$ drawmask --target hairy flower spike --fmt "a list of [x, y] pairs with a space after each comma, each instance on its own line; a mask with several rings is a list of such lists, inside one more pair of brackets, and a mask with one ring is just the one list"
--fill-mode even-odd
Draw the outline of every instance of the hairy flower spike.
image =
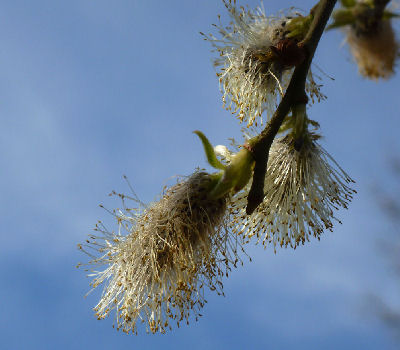
[[[213, 35], [204, 35], [206, 40], [210, 42], [220, 57], [215, 60], [215, 66], [220, 68], [220, 72], [217, 73], [223, 93], [223, 101], [225, 108], [232, 111], [242, 121], [246, 121], [249, 127], [266, 111], [268, 119], [275, 110], [279, 99], [288, 85], [292, 71], [292, 67], [300, 63], [304, 58], [304, 53], [297, 44], [304, 36], [308, 27], [309, 18], [296, 13], [285, 15], [267, 17], [261, 7], [253, 11], [242, 7], [238, 8], [234, 2], [223, 0], [231, 18], [231, 24], [226, 27], [221, 24], [215, 26], [219, 32], [219, 39]], [[319, 91], [320, 86], [316, 84], [310, 71], [306, 88], [312, 100], [318, 100], [326, 98]]]
[[334, 221], [341, 222], [334, 216], [334, 211], [340, 207], [347, 208], [354, 192], [348, 184], [354, 182], [339, 166], [329, 154], [317, 143], [315, 135], [309, 134], [298, 152], [295, 148], [294, 141], [289, 135], [274, 141], [271, 147], [264, 187], [265, 199], [251, 216], [247, 216], [245, 211], [249, 186], [235, 199], [232, 205], [232, 214], [237, 217], [233, 223], [233, 231], [249, 238], [255, 235], [263, 244], [272, 243], [275, 249], [276, 245], [296, 248], [299, 244], [303, 244], [313, 236], [319, 238], [324, 229], [332, 230]]
[[391, 23], [391, 19], [400, 16], [390, 11], [385, 9], [386, 2], [382, 1], [358, 0], [351, 0], [347, 1], [342, 1], [342, 7], [333, 12], [333, 20], [327, 29], [340, 28], [344, 28], [348, 45], [361, 75], [367, 78], [376, 80], [380, 78], [386, 79], [392, 76], [394, 71], [395, 62], [400, 53], [399, 49], [399, 45], [395, 38], [395, 35]]
[[393, 75], [394, 71], [395, 61], [399, 54], [399, 46], [396, 41], [390, 20], [386, 20], [379, 22], [375, 30], [365, 33], [358, 31], [353, 27], [346, 28], [346, 40], [349, 46], [351, 52], [358, 66], [359, 71], [361, 75], [367, 78], [376, 80], [380, 78], [387, 79]]
[[124, 208], [113, 211], [119, 226], [118, 233], [110, 232], [100, 223], [95, 227], [100, 234], [92, 235], [85, 245], [78, 246], [93, 259], [87, 264], [93, 278], [91, 285], [93, 289], [104, 283], [104, 288], [100, 301], [94, 309], [98, 318], [103, 319], [115, 309], [115, 324], [119, 330], [136, 333], [136, 322], [140, 320], [146, 323], [146, 329], [153, 333], [164, 332], [170, 327], [171, 320], [179, 325], [183, 321], [188, 323], [191, 313], [197, 318], [200, 310], [206, 302], [204, 298], [204, 288], [208, 287], [222, 294], [222, 277], [228, 274], [231, 264], [235, 266], [239, 260], [237, 256], [238, 240], [225, 229], [225, 219], [228, 197], [210, 200], [209, 192], [214, 180], [208, 173], [196, 172], [191, 176], [166, 190], [161, 199], [144, 209], [128, 209], [125, 204], [127, 197], [138, 203], [138, 199], [120, 195]]

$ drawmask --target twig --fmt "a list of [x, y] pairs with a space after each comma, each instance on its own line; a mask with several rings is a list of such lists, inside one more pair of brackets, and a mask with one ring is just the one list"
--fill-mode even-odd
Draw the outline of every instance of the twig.
[[375, 16], [380, 19], [382, 16], [386, 6], [387, 6], [390, 1], [391, 0], [374, 0], [373, 3], [374, 1]]

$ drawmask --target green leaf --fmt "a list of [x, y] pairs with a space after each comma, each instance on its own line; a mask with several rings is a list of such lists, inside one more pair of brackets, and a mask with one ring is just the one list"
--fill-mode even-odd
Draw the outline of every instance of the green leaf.
[[199, 137], [202, 142], [203, 146], [207, 159], [208, 163], [213, 167], [217, 169], [225, 170], [226, 166], [220, 162], [217, 158], [213, 147], [205, 135], [200, 131], [197, 130], [193, 132]]
[[313, 17], [312, 15], [307, 15], [309, 16], [302, 16], [296, 17], [288, 21], [287, 24], [286, 28], [288, 31], [287, 38], [295, 38], [299, 40], [303, 39], [307, 33], [310, 25], [312, 21]]

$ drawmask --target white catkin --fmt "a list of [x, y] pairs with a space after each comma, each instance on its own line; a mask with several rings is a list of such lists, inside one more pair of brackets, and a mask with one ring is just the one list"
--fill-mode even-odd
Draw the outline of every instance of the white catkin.
[[396, 41], [394, 32], [390, 20], [384, 20], [378, 24], [376, 32], [365, 34], [356, 31], [352, 26], [345, 29], [346, 39], [350, 49], [350, 51], [358, 67], [360, 75], [370, 79], [376, 80], [380, 78], [387, 79], [391, 77], [394, 73], [395, 62], [398, 57], [400, 52], [398, 42]]
[[264, 191], [265, 195], [264, 200], [251, 216], [246, 216], [245, 211], [250, 184], [233, 199], [231, 210], [233, 215], [236, 219], [232, 222], [233, 231], [247, 238], [257, 237], [257, 242], [262, 241], [264, 245], [273, 244], [275, 250], [277, 245], [296, 248], [299, 244], [303, 244], [313, 236], [319, 238], [324, 229], [332, 230], [334, 221], [340, 222], [335, 216], [335, 211], [341, 207], [346, 208], [351, 200], [355, 191], [348, 186], [354, 182], [325, 150], [314, 140], [310, 140], [301, 147], [300, 151], [295, 151], [290, 135], [275, 140], [271, 147], [265, 181]]
[[[224, 106], [249, 126], [259, 123], [263, 123], [261, 116], [265, 111], [267, 119], [272, 115], [276, 108], [282, 94], [288, 85], [293, 69], [289, 67], [283, 67], [280, 63], [265, 60], [265, 55], [271, 47], [276, 45], [285, 38], [286, 33], [285, 26], [291, 18], [301, 15], [296, 12], [274, 16], [266, 16], [263, 8], [258, 8], [254, 11], [238, 7], [229, 1], [223, 1], [232, 20], [227, 27], [219, 23], [216, 27], [218, 31], [218, 36], [203, 34], [206, 40], [210, 42], [219, 57], [213, 62], [219, 70], [218, 75], [221, 89], [223, 93], [223, 102]], [[320, 93], [320, 86], [316, 83], [310, 70], [306, 84], [306, 89], [312, 101], [324, 99], [324, 95]]]
[[160, 200], [143, 209], [129, 209], [125, 204], [128, 196], [120, 195], [124, 207], [113, 212], [118, 224], [118, 232], [109, 232], [101, 222], [96, 227], [97, 234], [90, 235], [86, 244], [79, 245], [80, 249], [90, 255], [92, 260], [87, 263], [89, 274], [93, 279], [91, 285], [93, 289], [103, 284], [103, 292], [99, 302], [94, 308], [96, 315], [100, 320], [115, 310], [115, 326], [125, 332], [137, 333], [136, 324], [138, 320], [145, 322], [147, 331], [164, 333], [174, 323], [188, 322], [191, 314], [197, 319], [200, 315], [199, 311], [205, 304], [205, 287], [222, 294], [222, 278], [240, 261], [236, 251], [241, 247], [236, 236], [232, 235], [226, 228], [227, 203], [229, 198], [214, 200], [208, 198], [208, 194], [211, 177], [205, 172], [196, 172], [191, 176], [167, 189]]

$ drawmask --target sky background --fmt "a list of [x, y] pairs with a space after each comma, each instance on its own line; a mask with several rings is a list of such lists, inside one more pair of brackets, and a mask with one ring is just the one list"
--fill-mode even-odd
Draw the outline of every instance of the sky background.
[[[192, 130], [201, 129], [214, 144], [227, 144], [229, 137], [240, 138], [240, 127], [230, 113], [223, 110], [209, 44], [203, 41], [198, 31], [210, 32], [220, 13], [224, 21], [229, 18], [221, 1], [90, 0], [46, 1], [2, 0], [0, 4], [0, 159], [2, 179], [0, 183], [1, 238], [0, 253], [0, 337], [3, 349], [206, 349], [397, 349], [400, 345], [376, 316], [369, 295], [376, 295], [400, 310], [400, 284], [378, 243], [393, 231], [393, 227], [380, 212], [372, 188], [377, 184], [389, 192], [396, 186], [388, 172], [389, 160], [399, 153], [399, 77], [377, 83], [364, 80], [358, 74], [340, 32], [329, 32], [322, 38], [314, 62], [335, 81], [323, 76], [323, 89], [329, 100], [312, 107], [308, 115], [321, 124], [322, 144], [355, 180], [358, 193], [349, 209], [337, 213], [343, 224], [297, 250], [283, 249], [274, 254], [272, 249], [248, 244], [247, 250], [254, 260], [235, 270], [225, 282], [225, 298], [209, 292], [202, 319], [163, 335], [148, 335], [143, 331], [137, 336], [117, 332], [112, 327], [112, 318], [97, 322], [92, 310], [100, 293], [84, 298], [90, 281], [76, 264], [88, 259], [76, 249], [77, 243], [83, 242], [99, 219], [112, 221], [98, 203], [112, 209], [120, 203], [107, 195], [112, 191], [129, 192], [121, 175], [126, 174], [140, 198], [147, 203], [156, 199], [167, 179], [174, 175], [188, 175], [197, 167], [207, 167], [202, 148]], [[313, 5], [313, 1], [264, 1], [267, 14], [293, 5], [308, 11]], [[260, 2], [249, 0], [247, 4], [255, 8]]]

